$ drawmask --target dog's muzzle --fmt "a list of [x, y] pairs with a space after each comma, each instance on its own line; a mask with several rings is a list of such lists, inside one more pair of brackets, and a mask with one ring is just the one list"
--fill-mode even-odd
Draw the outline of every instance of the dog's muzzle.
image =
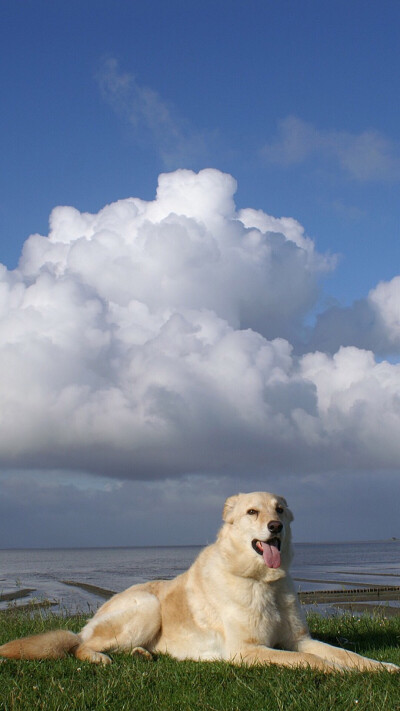
[[252, 539], [252, 547], [258, 555], [262, 556], [265, 564], [270, 568], [279, 568], [281, 564], [281, 556], [280, 552], [281, 548], [281, 539], [278, 534], [283, 530], [283, 524], [279, 521], [272, 521], [268, 524], [268, 528], [272, 535], [266, 540]]
[[272, 537], [265, 541], [262, 541], [257, 539], [253, 539], [252, 544], [253, 549], [260, 555], [263, 555], [263, 546], [268, 545], [276, 547], [280, 552], [281, 546], [281, 542], [280, 538], [276, 537]]

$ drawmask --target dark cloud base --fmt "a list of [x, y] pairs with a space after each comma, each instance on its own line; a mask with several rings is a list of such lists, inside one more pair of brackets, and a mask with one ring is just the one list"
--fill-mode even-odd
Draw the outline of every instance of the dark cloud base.
[[398, 504], [394, 493], [398, 487], [398, 472], [383, 475], [376, 472], [369, 474], [335, 473], [330, 475], [301, 477], [286, 476], [257, 478], [246, 476], [217, 478], [209, 476], [187, 477], [180, 482], [170, 481], [152, 483], [126, 482], [115, 488], [79, 488], [75, 485], [63, 483], [61, 476], [41, 477], [40, 481], [33, 481], [29, 473], [16, 475], [2, 481], [2, 496], [0, 504], [0, 537], [3, 548], [23, 547], [87, 547], [169, 545], [202, 545], [212, 541], [220, 525], [223, 503], [226, 497], [239, 491], [266, 490], [285, 495], [295, 514], [294, 532], [295, 540], [306, 542], [373, 540], [381, 540], [400, 535], [398, 523]]

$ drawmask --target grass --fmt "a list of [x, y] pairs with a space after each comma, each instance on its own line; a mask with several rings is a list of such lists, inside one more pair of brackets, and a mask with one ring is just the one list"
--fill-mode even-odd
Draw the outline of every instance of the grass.
[[[400, 711], [399, 675], [383, 671], [376, 674], [369, 673], [325, 674], [305, 669], [287, 669], [276, 667], [237, 667], [223, 662], [178, 662], [166, 656], [160, 656], [153, 662], [120, 654], [113, 656], [114, 664], [104, 667], [80, 662], [73, 658], [54, 661], [7, 661], [0, 665], [0, 711], [7, 711], [43, 709], [49, 711], [225, 711], [330, 711], [372, 710]], [[371, 657], [400, 664], [400, 617], [387, 619], [381, 615], [373, 617], [345, 615], [337, 618], [325, 618], [312, 614], [308, 621], [313, 635], [325, 641], [343, 646]], [[22, 613], [10, 610], [0, 614], [0, 644], [14, 637], [45, 631], [55, 627], [64, 627], [78, 632], [85, 618]]]

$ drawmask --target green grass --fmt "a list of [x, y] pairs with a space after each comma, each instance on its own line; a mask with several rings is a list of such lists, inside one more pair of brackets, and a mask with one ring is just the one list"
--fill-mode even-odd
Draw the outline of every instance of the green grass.
[[[242, 711], [349, 711], [400, 710], [400, 676], [384, 671], [377, 673], [324, 674], [310, 670], [273, 667], [237, 667], [223, 662], [177, 662], [163, 655], [152, 662], [120, 654], [113, 656], [114, 664], [104, 667], [80, 662], [74, 658], [54, 661], [10, 661], [0, 664], [0, 710], [91, 711]], [[308, 619], [312, 634], [322, 640], [341, 645], [371, 657], [400, 664], [400, 618], [342, 616], [333, 620], [311, 615]], [[85, 618], [32, 615], [9, 611], [0, 615], [0, 644], [14, 637], [40, 632], [56, 627], [64, 627], [78, 632]]]

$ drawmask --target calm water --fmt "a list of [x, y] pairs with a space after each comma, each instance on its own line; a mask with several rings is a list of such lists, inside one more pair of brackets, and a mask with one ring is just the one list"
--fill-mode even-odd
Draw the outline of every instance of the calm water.
[[[65, 585], [62, 580], [71, 580], [95, 585], [115, 591], [120, 591], [136, 583], [152, 579], [173, 577], [187, 569], [202, 548], [199, 547], [143, 548], [65, 549], [39, 550], [32, 549], [16, 550], [0, 550], [0, 592], [9, 592], [21, 588], [35, 588], [30, 598], [58, 600], [61, 606], [69, 611], [95, 609], [103, 602], [102, 598], [75, 587]], [[327, 544], [296, 544], [292, 572], [298, 586], [301, 590], [341, 588], [347, 583], [351, 587], [360, 583], [367, 584], [400, 585], [400, 541]], [[8, 603], [0, 603], [1, 608]]]

